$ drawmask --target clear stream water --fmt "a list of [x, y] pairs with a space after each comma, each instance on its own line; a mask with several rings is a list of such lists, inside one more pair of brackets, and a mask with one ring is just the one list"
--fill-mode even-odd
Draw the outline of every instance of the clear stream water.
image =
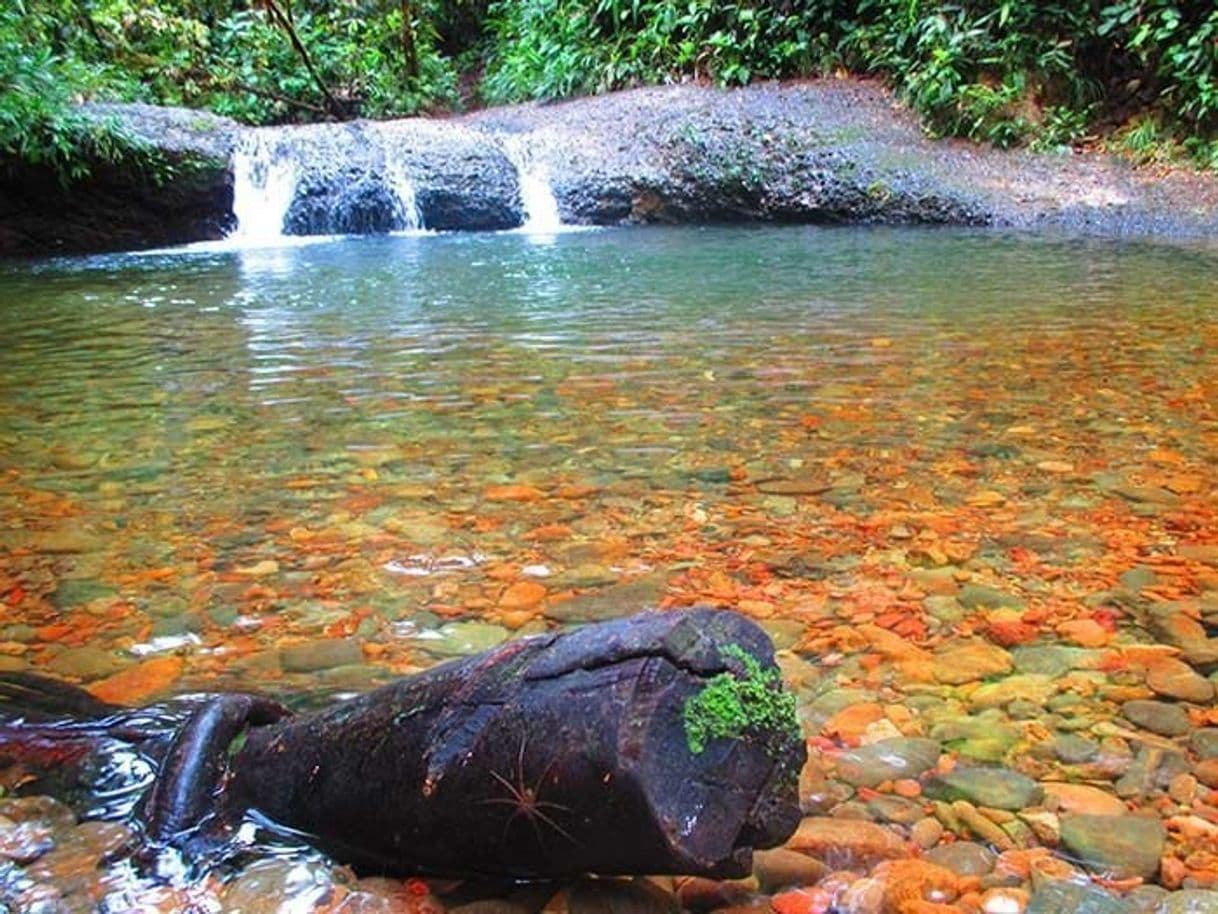
[[[1209, 553], [1218, 471], [1218, 248], [926, 230], [713, 228], [597, 231], [567, 234], [415, 235], [0, 265], [0, 669], [36, 669], [91, 684], [110, 697], [136, 701], [197, 689], [250, 686], [285, 693], [357, 689], [527, 631], [661, 604], [734, 603], [763, 621], [787, 649], [811, 736], [822, 722], [812, 704], [832, 689], [877, 687], [874, 646], [845, 639], [837, 629], [875, 623], [930, 651], [948, 649], [1031, 607], [1037, 644], [1080, 646], [1079, 620], [1104, 623], [1084, 649], [1153, 638], [1120, 576], [1145, 564], [1142, 603], [1194, 600], [1201, 618], [1218, 595]], [[884, 694], [898, 703], [910, 681], [879, 652]], [[43, 880], [70, 895], [75, 884], [57, 869]], [[969, 584], [1010, 599], [964, 599]]]

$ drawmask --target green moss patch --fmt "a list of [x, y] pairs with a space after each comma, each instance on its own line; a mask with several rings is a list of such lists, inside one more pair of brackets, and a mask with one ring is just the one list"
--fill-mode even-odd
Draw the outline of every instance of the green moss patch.
[[752, 735], [769, 743], [800, 737], [794, 696], [785, 690], [777, 669], [763, 669], [758, 660], [738, 645], [730, 645], [721, 650], [724, 656], [738, 661], [744, 668], [744, 675], [724, 671], [710, 679], [701, 691], [686, 700], [683, 711], [684, 728], [688, 746], [692, 754], [701, 754], [712, 739], [737, 739]]

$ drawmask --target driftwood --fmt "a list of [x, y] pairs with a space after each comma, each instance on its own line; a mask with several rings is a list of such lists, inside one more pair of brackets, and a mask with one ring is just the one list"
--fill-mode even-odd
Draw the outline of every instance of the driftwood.
[[154, 841], [189, 846], [240, 821], [251, 810], [293, 831], [341, 860], [376, 871], [547, 877], [585, 872], [745, 875], [753, 850], [785, 841], [799, 821], [795, 782], [805, 756], [790, 697], [781, 690], [768, 639], [757, 626], [733, 612], [691, 611], [652, 613], [565, 633], [523, 639], [480, 655], [448, 664], [314, 713], [291, 717], [275, 703], [245, 695], [217, 696], [198, 706], [161, 754], [159, 775], [143, 806], [147, 835]]

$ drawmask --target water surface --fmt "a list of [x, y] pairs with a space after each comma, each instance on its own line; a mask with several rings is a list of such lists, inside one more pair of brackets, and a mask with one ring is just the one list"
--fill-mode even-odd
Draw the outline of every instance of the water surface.
[[[1218, 461], [1218, 249], [946, 231], [758, 228], [610, 231], [555, 235], [420, 235], [261, 248], [52, 261], [0, 267], [0, 670], [32, 668], [84, 682], [110, 699], [136, 701], [196, 689], [251, 686], [286, 693], [356, 689], [514, 635], [659, 605], [730, 604], [765, 622], [780, 643], [812, 737], [824, 722], [817, 700], [846, 686], [894, 704], [929, 690], [948, 705], [959, 697], [930, 674], [927, 657], [983, 636], [1006, 651], [1028, 642], [1096, 651], [1161, 638], [1151, 621], [1172, 605], [1205, 623], [1218, 612], [1218, 529], [1213, 522]], [[883, 633], [928, 652], [905, 664]]]

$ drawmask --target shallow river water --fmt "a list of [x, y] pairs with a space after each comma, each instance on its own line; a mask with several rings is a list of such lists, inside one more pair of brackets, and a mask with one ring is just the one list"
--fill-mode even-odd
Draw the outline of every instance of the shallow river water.
[[[250, 687], [318, 702], [546, 628], [701, 602], [738, 608], [771, 631], [813, 756], [800, 784], [806, 820], [785, 854], [766, 856], [750, 883], [633, 885], [629, 911], [666, 910], [675, 891], [688, 908], [904, 913], [1218, 911], [1218, 675], [1218, 406], [1218, 249], [943, 231], [792, 228], [610, 231], [338, 240], [276, 248], [172, 252], [0, 266], [0, 671], [36, 670], [80, 683], [110, 701], [139, 703], [191, 691]], [[41, 801], [0, 801], [0, 910], [432, 911], [480, 898], [471, 886], [362, 879], [313, 854], [256, 845], [223, 870], [153, 877], [128, 859], [128, 834]], [[522, 911], [605, 911], [614, 890], [594, 883], [560, 893], [512, 890]], [[4, 789], [36, 794], [37, 775], [0, 766]]]

